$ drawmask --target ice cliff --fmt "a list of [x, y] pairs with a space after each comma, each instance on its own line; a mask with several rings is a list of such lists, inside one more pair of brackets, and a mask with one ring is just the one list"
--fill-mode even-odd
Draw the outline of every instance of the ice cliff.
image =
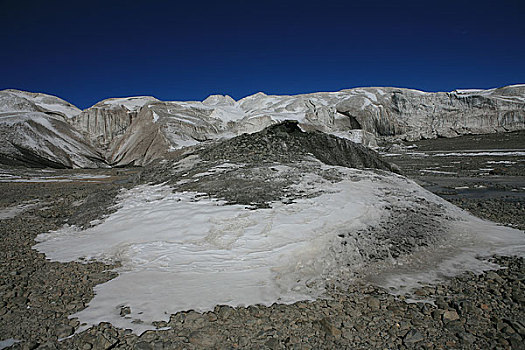
[[202, 101], [162, 101], [150, 96], [106, 99], [83, 111], [56, 97], [13, 90], [0, 91], [0, 111], [28, 111], [60, 116], [76, 130], [81, 133], [86, 141], [101, 154], [107, 163], [114, 166], [145, 165], [174, 151], [206, 141], [232, 137], [240, 134], [257, 132], [271, 125], [287, 120], [296, 120], [304, 131], [320, 131], [361, 143], [367, 146], [376, 146], [378, 141], [406, 140], [410, 141], [429, 138], [512, 131], [525, 128], [525, 85], [514, 85], [488, 90], [460, 90], [432, 93], [402, 88], [382, 87], [355, 88], [333, 92], [325, 92], [288, 96], [269, 95], [258, 93], [236, 101], [229, 96], [213, 95]]

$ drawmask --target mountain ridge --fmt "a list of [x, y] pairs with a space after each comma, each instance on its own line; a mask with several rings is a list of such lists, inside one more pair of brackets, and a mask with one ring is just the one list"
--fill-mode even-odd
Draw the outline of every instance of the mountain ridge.
[[[163, 101], [151, 96], [122, 97], [105, 99], [82, 111], [71, 104], [57, 97], [39, 93], [31, 93], [13, 89], [0, 91], [0, 111], [4, 112], [4, 120], [12, 112], [41, 112], [43, 117], [54, 115], [63, 118], [73, 131], [81, 133], [85, 143], [96, 151], [111, 166], [142, 166], [175, 150], [210, 140], [228, 138], [245, 133], [252, 133], [286, 120], [296, 120], [303, 130], [324, 132], [372, 147], [379, 143], [399, 140], [410, 141], [440, 137], [453, 137], [462, 135], [512, 131], [525, 129], [525, 84], [517, 84], [493, 89], [457, 89], [450, 92], [426, 92], [412, 89], [389, 87], [368, 87], [345, 89], [335, 92], [322, 92], [294, 95], [270, 95], [260, 92], [236, 101], [228, 95], [211, 95], [202, 101]], [[84, 161], [75, 166], [84, 166]], [[25, 150], [30, 153], [36, 153], [29, 149]]]

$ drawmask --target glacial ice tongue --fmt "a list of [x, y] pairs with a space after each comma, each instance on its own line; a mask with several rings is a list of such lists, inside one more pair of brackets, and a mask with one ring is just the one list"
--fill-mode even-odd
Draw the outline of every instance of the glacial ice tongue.
[[[417, 283], [434, 281], [441, 268], [451, 275], [479, 266], [475, 256], [505, 253], [524, 255], [525, 243], [523, 232], [476, 219], [399, 175], [338, 167], [333, 167], [345, 175], [342, 181], [332, 183], [312, 174], [306, 176], [295, 188], [323, 190], [321, 195], [299, 198], [290, 204], [275, 201], [270, 208], [251, 210], [242, 205], [226, 205], [223, 201], [190, 192], [174, 192], [166, 185], [144, 185], [122, 192], [117, 210], [102, 223], [83, 231], [67, 226], [57, 231], [39, 235], [35, 248], [54, 261], [76, 261], [83, 258], [107, 261], [120, 261], [119, 276], [95, 288], [96, 295], [87, 308], [73, 315], [86, 325], [82, 330], [103, 321], [138, 333], [155, 328], [150, 322], [169, 319], [170, 314], [185, 310], [208, 311], [217, 305], [246, 306], [256, 304], [290, 303], [318, 298], [323, 294], [326, 281], [339, 281], [343, 286], [359, 275], [381, 276], [383, 284], [398, 287], [399, 281]], [[393, 213], [409, 212], [420, 207], [427, 202], [442, 209], [440, 230], [427, 230], [426, 246], [414, 247], [412, 254], [398, 256], [385, 242], [396, 237], [388, 237], [389, 228], [377, 231], [373, 228], [396, 221]], [[121, 317], [120, 308], [130, 307], [131, 313]], [[433, 264], [420, 264], [418, 260], [422, 255]], [[377, 259], [386, 250], [387, 256]]]

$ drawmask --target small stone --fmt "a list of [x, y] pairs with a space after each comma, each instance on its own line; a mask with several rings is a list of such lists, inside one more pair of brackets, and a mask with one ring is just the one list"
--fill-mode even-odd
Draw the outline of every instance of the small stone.
[[131, 310], [129, 306], [125, 306], [120, 309], [120, 316], [124, 317], [125, 316], [131, 313]]
[[216, 340], [212, 337], [200, 331], [195, 331], [190, 334], [189, 339], [190, 343], [199, 347], [208, 348], [215, 346], [216, 342]]
[[437, 298], [435, 301], [436, 306], [440, 309], [446, 309], [448, 308], [448, 304], [445, 300], [441, 298]]
[[74, 333], [74, 329], [72, 326], [63, 324], [59, 324], [56, 330], [57, 337], [60, 338], [65, 338], [69, 336]]
[[228, 319], [233, 314], [233, 310], [231, 307], [227, 306], [220, 306], [218, 313], [222, 320], [223, 319]]
[[340, 338], [341, 336], [341, 330], [340, 330], [335, 326], [333, 324], [330, 320], [330, 319], [326, 317], [321, 320], [321, 324], [326, 333], [336, 338]]
[[381, 303], [379, 299], [374, 297], [369, 297], [367, 301], [369, 307], [374, 310], [379, 310], [381, 305]]
[[446, 341], [445, 345], [448, 347], [456, 347], [456, 342], [453, 340], [449, 340], [447, 341]]
[[71, 319], [69, 322], [69, 325], [76, 328], [77, 327], [78, 327], [80, 323], [78, 319], [77, 318], [73, 318], [75, 319]]
[[421, 341], [424, 340], [424, 336], [419, 331], [415, 329], [411, 329], [405, 336], [402, 341], [406, 344], [413, 344]]
[[164, 328], [168, 326], [168, 323], [165, 321], [159, 321], [153, 324], [157, 327], [155, 328]]
[[153, 348], [153, 347], [150, 343], [143, 341], [136, 343], [133, 348], [135, 350], [152, 350]]
[[454, 321], [459, 319], [459, 317], [458, 313], [454, 310], [446, 310], [443, 314], [442, 319], [443, 317], [443, 322], [447, 322]]
[[485, 277], [489, 280], [494, 280], [499, 282], [503, 282], [504, 281], [497, 273], [493, 271], [490, 271], [486, 273]]
[[442, 319], [442, 316], [444, 312], [443, 311], [438, 309], [439, 310], [436, 310], [432, 311], [431, 316], [432, 314], [433, 319], [437, 321]]
[[33, 350], [38, 348], [40, 344], [36, 342], [27, 342], [29, 343], [25, 343], [22, 348], [24, 350]]
[[500, 337], [498, 340], [499, 343], [506, 347], [508, 347], [510, 345], [509, 342], [505, 339]]
[[94, 349], [106, 349], [110, 348], [116, 344], [117, 342], [117, 340], [116, 339], [112, 339], [110, 340], [103, 336], [104, 335], [100, 335], [96, 337], [92, 344]]
[[428, 295], [428, 291], [424, 289], [419, 289], [414, 292], [415, 295], [422, 296], [426, 296]]
[[468, 344], [471, 344], [475, 342], [476, 338], [475, 336], [469, 333], [465, 332], [460, 332], [459, 334], [458, 332], [458, 337]]
[[522, 336], [524, 336], [525, 334], [525, 324], [524, 326], [523, 322], [517, 321], [509, 321], [510, 324], [513, 329]]
[[273, 349], [278, 349], [279, 347], [279, 343], [278, 339], [274, 338], [270, 338], [269, 340], [265, 342], [265, 344], [268, 348]]
[[213, 322], [217, 321], [217, 315], [215, 313], [211, 312], [210, 312], [206, 314], [206, 316], [208, 320], [208, 321]]

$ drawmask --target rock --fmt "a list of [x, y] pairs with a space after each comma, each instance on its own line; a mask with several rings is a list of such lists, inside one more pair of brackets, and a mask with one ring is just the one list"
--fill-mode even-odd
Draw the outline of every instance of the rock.
[[199, 331], [195, 331], [191, 333], [190, 332], [189, 341], [190, 343], [197, 346], [205, 348], [209, 348], [215, 346], [216, 342], [216, 338], [215, 340], [210, 334]]
[[490, 311], [490, 307], [486, 304], [485, 303], [481, 303], [480, 306], [481, 309], [485, 311]]
[[219, 317], [221, 317], [221, 319], [228, 319], [233, 314], [233, 310], [231, 307], [227, 306], [220, 306], [218, 313]]
[[476, 341], [476, 337], [473, 335], [467, 332], [462, 332], [458, 333], [458, 338], [459, 338], [465, 342], [465, 343], [470, 344], [474, 343]]
[[200, 328], [204, 326], [205, 322], [203, 315], [193, 311], [189, 311], [185, 316], [184, 323], [185, 326], [192, 328]]
[[22, 349], [25, 350], [33, 350], [38, 348], [40, 344], [37, 342], [31, 341], [26, 343], [25, 342], [22, 346]]
[[117, 344], [118, 340], [113, 338], [109, 339], [104, 336], [101, 334], [99, 334], [92, 343], [93, 348], [96, 349], [109, 349], [112, 347], [116, 344]]
[[446, 310], [443, 314], [442, 316], [443, 322], [447, 322], [454, 321], [459, 319], [459, 317], [458, 313], [454, 310]]
[[410, 329], [412, 330], [408, 331], [406, 335], [404, 336], [403, 341], [405, 344], [409, 344], [411, 345], [415, 343], [419, 342], [425, 339], [422, 333], [415, 329]]
[[490, 271], [485, 274], [485, 278], [496, 281], [500, 283], [504, 281], [503, 280], [497, 273], [493, 271]]
[[218, 319], [216, 314], [212, 312], [208, 312], [210, 313], [206, 313], [206, 319], [207, 317], [208, 321], [213, 322], [217, 321], [217, 319]]
[[144, 341], [139, 341], [141, 342], [136, 343], [133, 347], [134, 350], [153, 350], [153, 346], [148, 342]]
[[524, 335], [525, 337], [525, 323], [522, 321], [516, 321], [506, 320], [517, 333], [523, 337]]
[[74, 333], [74, 327], [70, 326], [72, 325], [60, 324], [62, 325], [58, 325], [56, 329], [56, 333], [58, 338], [65, 338], [69, 336]]
[[381, 303], [379, 299], [374, 297], [369, 297], [367, 300], [368, 305], [371, 309], [375, 310], [379, 310], [381, 306]]
[[125, 307], [121, 307], [120, 312], [120, 316], [124, 317], [125, 316], [130, 314], [131, 312], [131, 308], [128, 306], [123, 306]]
[[342, 333], [341, 334], [341, 330], [334, 325], [329, 318], [326, 317], [321, 320], [321, 324], [326, 333], [336, 338], [340, 338]]
[[270, 349], [279, 349], [280, 345], [279, 340], [275, 338], [271, 338], [265, 342], [266, 347], [268, 347]]

